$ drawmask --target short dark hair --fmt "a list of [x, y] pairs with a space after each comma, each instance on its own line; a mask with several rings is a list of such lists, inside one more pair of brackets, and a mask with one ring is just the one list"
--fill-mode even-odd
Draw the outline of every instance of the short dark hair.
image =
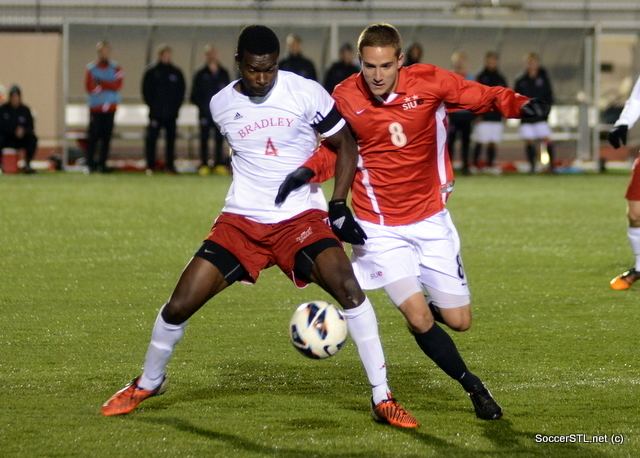
[[238, 39], [236, 54], [236, 59], [241, 60], [245, 51], [255, 55], [263, 55], [275, 53], [279, 55], [280, 51], [280, 43], [275, 33], [268, 27], [260, 25], [251, 25], [243, 28]]

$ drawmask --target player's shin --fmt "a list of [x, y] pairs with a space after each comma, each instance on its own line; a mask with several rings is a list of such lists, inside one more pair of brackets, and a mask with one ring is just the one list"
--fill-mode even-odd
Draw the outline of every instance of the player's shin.
[[435, 323], [430, 329], [423, 333], [414, 333], [415, 340], [423, 352], [431, 359], [449, 376], [460, 383], [467, 392], [473, 391], [477, 386], [481, 384], [481, 380], [468, 370], [452, 339], [444, 330]]
[[629, 227], [627, 232], [629, 241], [635, 258], [635, 270], [640, 272], [640, 227]]
[[377, 322], [374, 310], [367, 297], [358, 307], [343, 310], [347, 323], [349, 333], [358, 350], [359, 355], [372, 388], [373, 392], [373, 403], [377, 404], [387, 398], [387, 393], [390, 391], [387, 382], [387, 373], [384, 355], [379, 335]]
[[162, 314], [163, 307], [159, 312], [153, 329], [151, 338], [145, 359], [143, 373], [138, 382], [138, 386], [149, 391], [156, 388], [162, 383], [165, 374], [165, 370], [174, 348], [184, 334], [186, 322], [177, 325], [168, 323], [163, 319]]

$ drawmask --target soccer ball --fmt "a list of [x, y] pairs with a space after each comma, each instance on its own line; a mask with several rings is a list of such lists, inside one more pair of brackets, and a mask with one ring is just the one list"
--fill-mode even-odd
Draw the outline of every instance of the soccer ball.
[[347, 335], [347, 327], [345, 319], [341, 311], [333, 305], [324, 301], [312, 301], [300, 305], [293, 314], [289, 328], [291, 341], [294, 347], [304, 355], [314, 359], [323, 359], [336, 354], [345, 343]]

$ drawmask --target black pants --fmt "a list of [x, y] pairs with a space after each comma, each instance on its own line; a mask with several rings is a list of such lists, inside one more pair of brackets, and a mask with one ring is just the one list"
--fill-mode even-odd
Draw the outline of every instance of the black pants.
[[150, 118], [145, 141], [145, 151], [147, 168], [152, 170], [155, 169], [156, 147], [161, 128], [165, 130], [165, 169], [173, 171], [175, 167], [174, 163], [175, 155], [176, 125], [176, 118]]
[[109, 154], [110, 143], [113, 130], [115, 112], [92, 112], [90, 116], [87, 151], [86, 152], [86, 161], [88, 168], [92, 171], [96, 169], [95, 153], [99, 143], [99, 150], [98, 167], [103, 170], [106, 168], [106, 164]]
[[469, 166], [469, 160], [470, 142], [472, 126], [472, 119], [459, 118], [459, 119], [454, 116], [450, 116], [450, 121], [448, 133], [447, 144], [450, 158], [453, 162], [454, 156], [454, 151], [456, 138], [459, 136], [461, 141], [461, 157], [463, 170], [467, 170]]
[[30, 169], [30, 163], [34, 157], [37, 149], [37, 137], [32, 133], [25, 133], [23, 137], [19, 138], [14, 135], [0, 136], [0, 166], [2, 161], [2, 148], [12, 148], [18, 150], [25, 150], [25, 169]]
[[223, 140], [224, 138], [213, 121], [209, 116], [200, 116], [200, 157], [201, 165], [207, 165], [209, 156], [209, 141], [211, 130], [213, 130], [214, 148], [214, 165], [228, 165], [228, 159], [224, 153], [223, 148]]

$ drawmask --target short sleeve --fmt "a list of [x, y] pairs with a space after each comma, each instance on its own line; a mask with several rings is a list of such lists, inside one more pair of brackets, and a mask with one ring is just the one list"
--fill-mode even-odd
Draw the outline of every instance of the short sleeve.
[[328, 137], [339, 131], [346, 123], [337, 109], [334, 100], [324, 88], [319, 83], [309, 80], [305, 80], [306, 87], [304, 91], [305, 111], [306, 121], [323, 137]]
[[222, 91], [210, 98], [209, 107], [212, 119], [218, 128], [220, 132], [223, 136], [226, 136], [226, 131], [222, 122], [220, 118], [220, 106], [222, 95]]

